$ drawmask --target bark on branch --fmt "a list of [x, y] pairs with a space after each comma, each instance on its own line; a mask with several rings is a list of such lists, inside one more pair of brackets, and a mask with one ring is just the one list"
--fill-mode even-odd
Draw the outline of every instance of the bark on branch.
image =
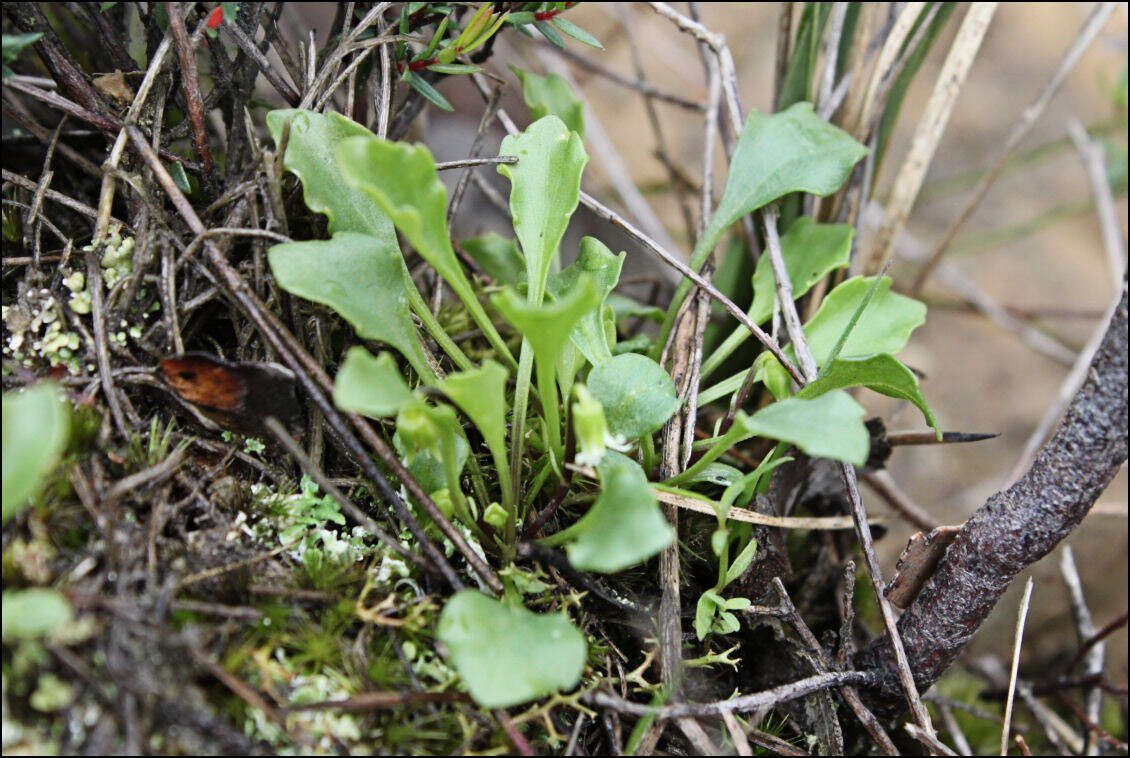
[[[931, 579], [897, 624], [918, 686], [925, 691], [952, 665], [1017, 574], [1052, 550], [1081, 521], [1127, 457], [1127, 291], [1124, 279], [1121, 301], [1089, 369], [1086, 380], [1075, 395], [1054, 435], [1044, 444], [1029, 470], [1006, 490], [993, 495], [964, 525]], [[886, 636], [879, 636], [855, 657], [857, 669], [881, 668], [884, 674], [877, 685], [860, 692], [871, 709], [890, 718], [903, 712], [906, 706]]]

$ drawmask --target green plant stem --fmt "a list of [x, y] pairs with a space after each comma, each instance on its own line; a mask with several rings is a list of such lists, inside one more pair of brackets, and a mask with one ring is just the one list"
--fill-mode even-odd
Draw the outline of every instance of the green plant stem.
[[449, 283], [468, 309], [472, 317], [496, 352], [507, 365], [513, 369], [518, 368], [518, 364], [475, 295], [469, 285], [465, 282], [449, 282]]
[[[711, 353], [702, 363], [701, 372], [701, 377], [706, 378], [715, 370], [743, 343], [753, 334], [747, 328], [739, 324], [729, 336], [717, 347]], [[746, 314], [752, 318], [752, 306]], [[703, 402], [700, 395], [700, 403]]]
[[645, 472], [653, 472], [656, 465], [656, 454], [653, 436], [649, 434], [641, 438], [641, 443], [643, 462], [643, 468]]
[[686, 481], [696, 475], [712, 462], [722, 455], [734, 445], [743, 440], [753, 436], [748, 430], [739, 424], [734, 424], [727, 433], [721, 436], [702, 457], [686, 470], [679, 474], [666, 480], [666, 484], [671, 485]]
[[[740, 371], [700, 392], [699, 397], [699, 403], [700, 407], [719, 399], [734, 392], [740, 388], [745, 377], [749, 369], [744, 369]], [[706, 375], [705, 366], [702, 375]]]
[[436, 342], [461, 370], [469, 370], [474, 368], [474, 364], [445, 332], [432, 313], [430, 308], [426, 303], [411, 277], [406, 277], [409, 282], [407, 293], [409, 304], [414, 313], [418, 316], [426, 329]]
[[537, 495], [542, 488], [549, 475], [552, 471], [551, 458], [547, 455], [542, 460], [539, 468], [526, 492], [521, 504], [520, 517], [523, 521], [528, 513]]
[[516, 501], [520, 496], [521, 470], [525, 431], [525, 423], [533, 365], [533, 357], [532, 348], [527, 340], [523, 339], [520, 354], [516, 383], [512, 427], [510, 471], [512, 475], [512, 485]]
[[536, 368], [538, 391], [547, 430], [549, 448], [554, 459], [561, 463], [564, 452], [564, 447], [561, 436], [561, 426], [560, 415], [557, 402], [556, 379], [556, 370], [554, 365], [543, 366], [536, 362]]

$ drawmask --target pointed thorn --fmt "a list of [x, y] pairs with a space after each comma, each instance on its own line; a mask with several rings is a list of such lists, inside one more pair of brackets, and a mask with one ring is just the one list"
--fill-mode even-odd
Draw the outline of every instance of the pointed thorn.
[[942, 439], [938, 440], [935, 434], [929, 430], [921, 432], [895, 432], [887, 435], [887, 441], [891, 446], [944, 444], [974, 442], [998, 437], [1000, 433], [943, 432]]

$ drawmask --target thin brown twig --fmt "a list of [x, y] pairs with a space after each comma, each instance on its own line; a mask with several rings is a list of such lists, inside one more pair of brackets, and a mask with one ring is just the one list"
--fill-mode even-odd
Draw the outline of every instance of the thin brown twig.
[[206, 183], [212, 180], [215, 168], [204, 122], [204, 109], [200, 91], [199, 77], [195, 53], [191, 48], [184, 22], [182, 4], [177, 2], [166, 2], [166, 6], [169, 29], [176, 47], [181, 66], [181, 76], [188, 108], [188, 115], [192, 126], [194, 147], [196, 154], [202, 165]]

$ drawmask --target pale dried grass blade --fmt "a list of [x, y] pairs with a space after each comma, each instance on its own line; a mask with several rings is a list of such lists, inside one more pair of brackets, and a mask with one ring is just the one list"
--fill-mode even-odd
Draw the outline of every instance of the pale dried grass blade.
[[970, 6], [944, 63], [922, 117], [916, 129], [910, 150], [895, 179], [888, 204], [886, 217], [864, 263], [863, 271], [871, 276], [882, 269], [890, 257], [895, 238], [904, 225], [920, 189], [927, 170], [934, 156], [959, 94], [999, 3], [975, 3]]
[[1024, 592], [1019, 609], [1016, 627], [1008, 693], [1002, 730], [1001, 747], [1000, 755], [1007, 756], [1012, 713], [1016, 688], [1024, 626], [1029, 608], [1031, 595], [1033, 588], [1033, 580], [1030, 576], [1026, 583]]

